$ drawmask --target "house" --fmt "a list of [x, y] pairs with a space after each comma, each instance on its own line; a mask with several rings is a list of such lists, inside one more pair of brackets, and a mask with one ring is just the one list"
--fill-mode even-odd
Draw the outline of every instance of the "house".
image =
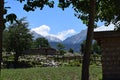
[[97, 40], [97, 41], [101, 47], [102, 49], [102, 59], [101, 57], [102, 63], [102, 73], [103, 79], [101, 80], [120, 80], [120, 31], [114, 31], [114, 26], [115, 25], [111, 24], [107, 27], [103, 26], [98, 28], [94, 30], [94, 39]]

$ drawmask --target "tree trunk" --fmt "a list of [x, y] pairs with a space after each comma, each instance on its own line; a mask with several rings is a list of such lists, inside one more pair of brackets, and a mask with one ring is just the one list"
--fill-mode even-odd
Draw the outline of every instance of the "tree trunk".
[[95, 6], [96, 0], [90, 0], [90, 4], [89, 13], [89, 19], [88, 28], [86, 41], [85, 50], [83, 58], [82, 67], [82, 76], [81, 80], [89, 80], [89, 70], [90, 58], [91, 48], [93, 37], [94, 24], [95, 12]]
[[14, 68], [17, 68], [18, 66], [18, 65], [19, 53], [16, 52], [16, 54], [14, 54]]
[[4, 24], [3, 18], [4, 6], [4, 0], [0, 0], [0, 70], [1, 72], [1, 68], [2, 56], [2, 37]]

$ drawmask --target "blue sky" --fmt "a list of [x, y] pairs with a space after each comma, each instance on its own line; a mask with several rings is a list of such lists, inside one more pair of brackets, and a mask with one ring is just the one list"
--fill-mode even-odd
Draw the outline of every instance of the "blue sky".
[[[86, 27], [82, 22], [81, 20], [76, 18], [74, 15], [74, 11], [71, 7], [66, 9], [63, 12], [62, 9], [58, 8], [56, 3], [54, 7], [55, 8], [50, 8], [47, 6], [45, 6], [43, 10], [36, 9], [34, 12], [27, 12], [23, 10], [23, 4], [21, 4], [15, 0], [6, 0], [7, 3], [4, 5], [9, 6], [12, 8], [8, 10], [8, 13], [14, 13], [18, 16], [18, 20], [19, 19], [23, 17], [27, 17], [27, 21], [28, 21], [30, 26], [29, 27], [30, 29], [35, 31], [40, 34], [45, 35], [43, 36], [50, 35], [55, 36], [61, 39], [62, 40], [66, 39], [65, 38], [78, 33], [82, 30], [86, 29]], [[104, 24], [102, 23], [97, 24], [100, 26], [101, 26]]]

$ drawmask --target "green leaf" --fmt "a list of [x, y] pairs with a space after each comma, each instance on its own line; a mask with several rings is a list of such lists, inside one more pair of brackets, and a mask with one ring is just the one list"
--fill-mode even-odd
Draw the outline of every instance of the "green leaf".
[[12, 13], [13, 14], [8, 14], [6, 17], [6, 21], [10, 21], [12, 24], [14, 20], [15, 22], [17, 18], [17, 16], [16, 15]]

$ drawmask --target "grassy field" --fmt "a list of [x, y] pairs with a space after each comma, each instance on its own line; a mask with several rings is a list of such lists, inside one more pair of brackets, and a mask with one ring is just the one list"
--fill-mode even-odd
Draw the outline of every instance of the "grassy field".
[[[1, 74], [1, 78], [0, 80], [80, 80], [81, 78], [81, 68], [79, 67], [59, 67], [55, 68], [51, 67], [44, 67], [40, 68], [34, 68], [18, 69], [2, 69]], [[101, 80], [102, 76], [101, 75], [102, 70], [101, 72], [101, 67], [95, 66], [91, 66], [90, 69], [90, 80]]]

